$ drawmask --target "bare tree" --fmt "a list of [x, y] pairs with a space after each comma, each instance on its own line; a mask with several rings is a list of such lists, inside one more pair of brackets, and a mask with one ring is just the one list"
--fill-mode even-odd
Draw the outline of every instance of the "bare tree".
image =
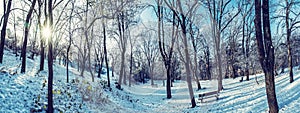
[[72, 38], [72, 34], [73, 34], [71, 29], [72, 27], [72, 20], [75, 4], [75, 3], [73, 0], [71, 10], [69, 18], [69, 30], [68, 28], [69, 32], [69, 37], [67, 49], [66, 54], [67, 54], [66, 57], [66, 68], [67, 80], [67, 84], [69, 81], [69, 61], [70, 63], [69, 58], [69, 54], [71, 46]]
[[[100, 17], [93, 15], [95, 17], [91, 17], [90, 12], [91, 12], [91, 8], [88, 8], [95, 6], [88, 0], [87, 1], [83, 3], [85, 4], [83, 10], [80, 11], [76, 10], [74, 12], [79, 20], [83, 22], [82, 25], [83, 26], [77, 26], [79, 27], [75, 30], [82, 30], [81, 34], [78, 35], [83, 35], [84, 38], [80, 38], [80, 40], [79, 44], [74, 42], [72, 39], [73, 42], [72, 42], [75, 47], [78, 48], [78, 59], [77, 57], [78, 63], [78, 67], [80, 70], [80, 76], [83, 76], [85, 71], [88, 70], [92, 77], [92, 81], [94, 81], [94, 74], [92, 69], [92, 65], [91, 58], [92, 53], [91, 49], [93, 44], [93, 37], [90, 36], [91, 32], [90, 33], [91, 28], [94, 26], [95, 21], [102, 18], [103, 17]], [[88, 20], [91, 19], [91, 21]]]
[[[148, 72], [151, 78], [151, 85], [154, 85], [154, 72], [153, 72], [154, 70], [155, 62], [158, 57], [158, 43], [153, 39], [153, 35], [155, 35], [150, 31], [145, 31], [142, 33], [146, 33], [141, 37], [142, 39], [142, 46], [143, 44], [142, 48], [143, 53], [146, 57], [147, 62], [148, 66]], [[144, 37], [148, 37], [149, 38], [144, 38]]]
[[[278, 113], [278, 106], [275, 89], [274, 72], [274, 48], [272, 44], [271, 31], [270, 27], [269, 12], [269, 0], [263, 0], [262, 5], [261, 4], [261, 0], [255, 0], [255, 21], [256, 37], [258, 49], [259, 58], [261, 66], [265, 74], [266, 90], [267, 97], [269, 108], [269, 112], [272, 113]], [[262, 24], [261, 19], [262, 21], [263, 19], [263, 27]], [[262, 31], [262, 27], [263, 29], [263, 34]], [[262, 12], [263, 14], [260, 13]]]
[[[298, 10], [294, 8], [295, 6], [300, 4], [300, 2], [299, 1], [291, 0], [285, 0], [284, 5], [279, 3], [279, 6], [283, 8], [285, 13], [284, 15], [279, 15], [276, 17], [274, 18], [279, 18], [283, 20], [284, 20], [286, 31], [286, 44], [288, 49], [287, 50], [287, 57], [289, 70], [290, 82], [291, 84], [294, 80], [293, 75], [293, 56], [292, 49], [293, 49], [291, 45], [292, 45], [291, 39], [293, 31], [298, 28], [297, 26], [300, 22], [298, 18], [299, 18], [300, 14], [299, 10], [298, 12], [297, 12], [293, 10]], [[282, 24], [280, 23], [284, 21], [280, 21], [278, 25], [278, 26]]]
[[[126, 1], [123, 0], [119, 1], [111, 1], [111, 4], [115, 13], [116, 16], [114, 16], [117, 24], [118, 32], [114, 33], [119, 37], [115, 39], [118, 42], [120, 51], [121, 51], [121, 62], [120, 66], [121, 66], [119, 78], [117, 88], [120, 89], [122, 89], [121, 88], [122, 81], [125, 85], [126, 83], [126, 74], [124, 73], [125, 71], [125, 62], [126, 58], [125, 54], [127, 50], [128, 40], [129, 37], [130, 39], [130, 29], [129, 27], [134, 25], [136, 24], [136, 20], [134, 20], [136, 14], [137, 15], [139, 13], [140, 9], [140, 7], [138, 7], [137, 2], [136, 0]], [[123, 79], [124, 76], [124, 81]]]
[[52, 4], [52, 0], [49, 0], [48, 3], [48, 16], [47, 14], [48, 19], [46, 20], [49, 20], [49, 25], [48, 25], [50, 29], [51, 33], [48, 35], [50, 35], [48, 39], [48, 105], [47, 112], [51, 113], [54, 112], [53, 103], [53, 91], [52, 93], [53, 85], [53, 51], [52, 38], [53, 34], [52, 36], [52, 31], [54, 27], [53, 26], [53, 15], [52, 11], [53, 9]]
[[201, 35], [199, 29], [195, 26], [193, 21], [196, 21], [195, 16], [193, 16], [193, 17], [190, 21], [189, 23], [188, 21], [188, 30], [191, 38], [194, 58], [194, 64], [193, 66], [191, 61], [191, 66], [193, 70], [193, 76], [196, 78], [197, 88], [199, 91], [201, 88], [201, 86], [198, 75], [199, 73], [199, 69], [200, 71], [198, 64], [198, 50], [199, 48]]
[[[236, 16], [237, 17], [240, 12], [240, 9], [237, 11], [232, 15], [231, 14], [232, 11], [227, 11], [229, 10], [233, 10], [228, 8], [229, 4], [233, 1], [231, 0], [207, 0], [203, 2], [205, 3], [209, 11], [211, 21], [212, 33], [213, 39], [214, 39], [216, 58], [218, 73], [218, 91], [221, 91], [223, 88], [222, 81], [223, 77], [222, 72], [221, 50], [221, 35], [222, 33], [233, 20]], [[225, 17], [230, 17], [229, 19], [225, 19]]]
[[[38, 0], [38, 22], [40, 30], [40, 50], [41, 48], [40, 53], [40, 67], [39, 71], [40, 71], [44, 70], [44, 66], [45, 54], [45, 50], [44, 43], [45, 45], [45, 40], [42, 34], [43, 34], [42, 31], [45, 28], [42, 28], [41, 17], [42, 10], [41, 12], [41, 10], [43, 3], [41, 0]], [[44, 10], [44, 14], [45, 18], [46, 18], [44, 22], [44, 26], [46, 26], [47, 20], [47, 13], [46, 8], [47, 4], [45, 0], [44, 4], [45, 6]]]
[[[1, 35], [0, 50], [0, 63], [1, 63], [3, 62], [4, 48], [5, 43], [6, 29], [9, 17], [11, 10], [11, 8], [12, 0], [8, 0], [8, 1], [7, 5], [6, 5], [5, 1], [7, 0], [3, 0], [4, 10], [3, 9], [4, 13], [4, 19], [1, 31]], [[1, 22], [2, 24], [2, 20], [1, 18]], [[7, 8], [5, 7], [7, 6]]]
[[238, 57], [239, 57], [238, 53], [239, 47], [238, 37], [241, 32], [241, 30], [242, 24], [238, 24], [240, 23], [236, 22], [240, 20], [236, 20], [234, 23], [236, 24], [231, 24], [228, 26], [228, 30], [224, 32], [224, 36], [225, 34], [228, 38], [227, 42], [228, 44], [226, 48], [227, 62], [228, 65], [227, 66], [225, 77], [230, 77], [234, 79], [235, 78], [242, 72], [239, 66], [239, 61]]
[[243, 21], [242, 26], [243, 24], [242, 33], [242, 52], [244, 56], [245, 60], [245, 68], [244, 70], [247, 82], [249, 79], [249, 64], [250, 48], [249, 50], [251, 34], [254, 32], [252, 32], [252, 28], [253, 18], [254, 20], [252, 13], [254, 4], [246, 0], [243, 0], [242, 2], [244, 11], [241, 12], [242, 17]]
[[[102, 21], [103, 37], [103, 43], [104, 49], [103, 47], [105, 61], [107, 73], [106, 72], [107, 76], [107, 82], [108, 80], [107, 84], [109, 88], [110, 86], [110, 82], [109, 69], [108, 58], [107, 47], [106, 42], [107, 44], [106, 40], [107, 38], [106, 29], [106, 25], [107, 23], [105, 18], [103, 18]], [[102, 9], [101, 7], [102, 11], [101, 14], [103, 15], [105, 14], [104, 9], [104, 3], [102, 3], [101, 5]]]
[[184, 3], [188, 9], [186, 13], [185, 11], [184, 13], [182, 4], [180, 0], [176, 1], [176, 5], [175, 6], [175, 1], [173, 5], [165, 0], [165, 2], [170, 9], [172, 10], [176, 17], [179, 22], [181, 28], [183, 41], [184, 49], [185, 57], [184, 55], [185, 61], [185, 63], [184, 61], [186, 73], [187, 79], [187, 83], [189, 91], [190, 98], [192, 106], [192, 108], [196, 106], [196, 104], [194, 96], [194, 92], [192, 86], [191, 77], [190, 62], [191, 62], [189, 54], [188, 39], [187, 34], [188, 26], [187, 28], [188, 19], [190, 19], [195, 15], [193, 15], [195, 10], [196, 10], [198, 5], [198, 1], [196, 0], [189, 2], [191, 3], [186, 2]]
[[25, 30], [23, 46], [21, 54], [22, 60], [21, 73], [25, 73], [26, 67], [26, 55], [28, 36], [30, 28], [30, 24], [29, 22], [31, 18], [31, 16], [33, 12], [36, 2], [36, 0], [33, 0], [27, 15], [26, 17], [25, 24]]
[[162, 3], [163, 5], [163, 0], [156, 0], [157, 10], [158, 11], [155, 11], [158, 18], [158, 37], [159, 49], [164, 63], [165, 69], [166, 67], [167, 76], [167, 80], [166, 89], [167, 99], [168, 99], [172, 98], [171, 91], [171, 65], [174, 48], [175, 41], [177, 34], [175, 27], [179, 25], [176, 23], [175, 22], [175, 15], [173, 12], [172, 17], [172, 22], [173, 20], [172, 27], [172, 32], [171, 41], [168, 46], [165, 41], [164, 27], [164, 23], [163, 19], [164, 17], [163, 8]]

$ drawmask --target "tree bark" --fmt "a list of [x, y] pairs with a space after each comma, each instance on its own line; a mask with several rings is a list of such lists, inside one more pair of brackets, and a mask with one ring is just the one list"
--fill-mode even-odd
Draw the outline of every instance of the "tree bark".
[[0, 63], [3, 63], [4, 47], [5, 43], [6, 29], [9, 17], [11, 7], [12, 1], [13, 0], [9, 0], [7, 5], [7, 9], [6, 10], [5, 0], [3, 0], [3, 5], [5, 6], [4, 9], [4, 20], [1, 31], [1, 35], [0, 50]]

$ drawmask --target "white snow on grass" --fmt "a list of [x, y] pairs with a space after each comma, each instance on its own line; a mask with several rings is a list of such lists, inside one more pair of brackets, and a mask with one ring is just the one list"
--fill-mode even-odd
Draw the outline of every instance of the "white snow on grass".
[[[48, 78], [47, 67], [47, 62], [45, 59], [45, 67], [44, 71], [38, 72], [39, 68], [39, 58], [34, 60], [28, 59], [26, 61], [26, 73], [20, 73], [21, 61], [19, 57], [15, 57], [14, 54], [5, 50], [4, 61], [0, 66], [0, 102], [0, 113], [6, 112], [11, 113], [16, 112], [20, 113], [31, 112], [45, 112], [47, 107], [47, 82]], [[66, 71], [65, 67], [57, 64], [54, 64], [53, 96], [55, 112], [97, 112], [101, 111], [106, 112], [122, 111], [122, 108], [108, 100], [106, 95], [103, 92], [99, 81], [92, 83], [90, 77], [82, 77], [78, 76], [78, 72], [74, 71], [77, 69], [70, 68], [70, 83], [66, 83]], [[81, 97], [89, 95], [92, 100], [85, 100]]]
[[[85, 72], [84, 77], [79, 76], [78, 70], [70, 67], [70, 83], [66, 83], [66, 67], [54, 63], [54, 80], [53, 87], [55, 112], [79, 112], [102, 113], [131, 113], [136, 112], [159, 113], [171, 113], [194, 112], [200, 113], [217, 112], [240, 112], [244, 113], [261, 112], [268, 112], [267, 97], [266, 99], [264, 75], [260, 74], [250, 76], [250, 81], [239, 82], [240, 78], [223, 80], [224, 90], [220, 92], [219, 99], [214, 98], [204, 99], [204, 103], [198, 100], [198, 95], [201, 93], [215, 91], [217, 90], [217, 80], [211, 80], [201, 81], [202, 90], [196, 91], [196, 85], [193, 81], [195, 99], [197, 102], [197, 107], [191, 108], [190, 100], [186, 81], [174, 81], [172, 89], [172, 99], [166, 99], [166, 87], [162, 85], [164, 81], [154, 81], [157, 86], [152, 87], [149, 82], [145, 84], [134, 84], [130, 87], [126, 85], [122, 85], [123, 90], [119, 90], [115, 88], [116, 77], [111, 77], [111, 89], [103, 88], [107, 79], [106, 75], [101, 75], [101, 79], [97, 78], [95, 72], [95, 82], [92, 82], [89, 72]], [[21, 60], [9, 51], [5, 51], [4, 62], [0, 66], [0, 112], [45, 112], [47, 105], [47, 61], [45, 61], [45, 70], [38, 73], [39, 65], [39, 58], [33, 60], [27, 59], [26, 73], [20, 74]], [[281, 74], [275, 77], [277, 98], [279, 106], [280, 112], [287, 113], [296, 112], [300, 112], [299, 106], [300, 104], [300, 71], [295, 68], [294, 73], [295, 82], [289, 84], [289, 77], [288, 73]], [[255, 78], [256, 76], [259, 84], [256, 83]]]

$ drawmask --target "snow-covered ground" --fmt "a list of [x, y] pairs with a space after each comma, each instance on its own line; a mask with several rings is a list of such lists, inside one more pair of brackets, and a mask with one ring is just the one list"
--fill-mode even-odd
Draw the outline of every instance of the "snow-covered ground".
[[[20, 73], [21, 61], [19, 57], [15, 57], [14, 54], [8, 51], [5, 51], [4, 59], [3, 64], [0, 64], [0, 102], [0, 113], [10, 113], [45, 112], [47, 105], [47, 81], [48, 77], [47, 68], [47, 61], [45, 61], [45, 70], [38, 73], [39, 65], [39, 59], [34, 60], [28, 59], [26, 61], [26, 73]], [[79, 72], [78, 72], [73, 68], [70, 69], [70, 81], [68, 84], [66, 81], [66, 71], [65, 67], [54, 63], [54, 72], [53, 95], [55, 112], [109, 112], [122, 111], [123, 108], [115, 104], [108, 99], [108, 95], [105, 95], [100, 82], [100, 79], [96, 79], [96, 82], [91, 82], [91, 77], [87, 76], [83, 77], [79, 76]]]
[[[145, 106], [144, 111], [151, 112], [199, 112], [203, 113], [212, 112], [241, 112], [245, 113], [254, 112], [268, 112], [267, 100], [266, 98], [264, 78], [263, 74], [258, 74], [257, 77], [259, 84], [257, 84], [255, 80], [255, 76], [250, 76], [250, 81], [246, 81], [240, 82], [240, 78], [232, 79], [226, 79], [223, 81], [225, 90], [221, 91], [218, 101], [215, 98], [205, 99], [202, 104], [198, 99], [198, 94], [217, 90], [217, 80], [205, 81], [201, 81], [201, 85], [206, 89], [204, 89], [197, 91], [194, 86], [194, 92], [197, 102], [198, 107], [194, 108], [188, 108], [191, 106], [190, 103], [187, 86], [185, 81], [178, 81], [174, 83], [174, 87], [172, 87], [172, 99], [164, 99], [165, 95], [165, 87], [159, 86], [156, 88], [151, 87], [150, 84], [138, 85], [131, 87], [125, 87], [125, 92], [130, 92], [132, 97], [136, 99], [140, 100], [140, 104], [144, 104]], [[287, 73], [277, 76], [276, 77], [276, 85], [277, 99], [279, 104], [280, 112], [284, 112], [288, 113], [295, 112], [300, 112], [300, 110], [298, 107], [300, 104], [300, 93], [298, 93], [300, 89], [300, 73], [297, 69], [294, 76], [295, 80], [293, 83], [289, 83], [289, 78]], [[158, 81], [159, 84], [162, 81]]]
[[[155, 81], [156, 87], [152, 87], [149, 83], [143, 84], [135, 84], [130, 87], [123, 85], [124, 90], [119, 90], [115, 88], [114, 83], [117, 78], [112, 78], [111, 83], [112, 87], [111, 91], [102, 88], [107, 75], [102, 75], [102, 79], [96, 78], [94, 83], [88, 73], [83, 77], [80, 76], [76, 69], [70, 68], [70, 83], [66, 83], [66, 70], [64, 66], [54, 64], [54, 105], [56, 112], [73, 112], [110, 113], [139, 112], [158, 113], [173, 112], [177, 113], [186, 112], [199, 112], [203, 113], [212, 112], [267, 112], [268, 108], [265, 90], [264, 75], [260, 74], [254, 76], [250, 76], [250, 81], [239, 82], [240, 78], [223, 80], [224, 88], [221, 92], [218, 101], [215, 98], [205, 99], [202, 104], [198, 99], [198, 94], [217, 90], [217, 80], [201, 81], [202, 90], [197, 91], [194, 83], [194, 92], [197, 103], [197, 108], [190, 108], [190, 101], [188, 93], [187, 85], [185, 81], [177, 81], [173, 84], [172, 91], [172, 99], [166, 99], [166, 92], [164, 87], [162, 81]], [[21, 61], [10, 52], [5, 51], [4, 62], [0, 67], [0, 112], [45, 112], [47, 105], [47, 65], [45, 65], [45, 70], [38, 73], [39, 65], [39, 59], [33, 60], [27, 59], [27, 70], [25, 74], [20, 73]], [[300, 71], [295, 68], [294, 83], [289, 83], [288, 73], [286, 73], [276, 76], [276, 90], [280, 111], [289, 113], [300, 112], [299, 106], [300, 104], [300, 78]], [[256, 83], [255, 78], [256, 76], [259, 84]]]

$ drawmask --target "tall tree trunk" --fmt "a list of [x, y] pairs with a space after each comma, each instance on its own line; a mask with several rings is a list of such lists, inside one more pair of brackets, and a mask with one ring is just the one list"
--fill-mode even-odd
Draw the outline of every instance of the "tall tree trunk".
[[[127, 85], [127, 81], [126, 83], [127, 78], [126, 71], [126, 67], [124, 63], [124, 70], [123, 68], [124, 73], [123, 71], [123, 78], [124, 76], [123, 80], [123, 84], [126, 85]], [[143, 78], [144, 80], [144, 75]]]
[[206, 75], [208, 80], [209, 80], [213, 79], [211, 77], [211, 70], [210, 61], [209, 57], [210, 59], [210, 54], [208, 46], [207, 45], [205, 55], [206, 65], [205, 70], [206, 68]]
[[107, 75], [107, 82], [108, 80], [107, 84], [109, 88], [110, 86], [110, 80], [109, 71], [109, 67], [107, 55], [106, 40], [106, 29], [104, 21], [102, 24], [103, 28], [103, 32], [104, 40], [103, 42], [104, 46], [104, 54], [106, 66], [107, 73], [106, 71]]
[[290, 26], [289, 14], [290, 10], [290, 4], [288, 0], [285, 0], [287, 6], [286, 9], [286, 14], [285, 18], [286, 16], [285, 20], [286, 24], [287, 40], [286, 41], [288, 49], [288, 64], [289, 70], [290, 82], [291, 84], [294, 80], [293, 75], [293, 66], [292, 55], [291, 40], [290, 42], [291, 32], [292, 32]]
[[48, 40], [48, 107], [47, 111], [48, 113], [52, 113], [54, 112], [53, 105], [53, 91], [52, 93], [53, 85], [53, 54], [52, 39], [53, 22], [52, 5], [52, 0], [49, 0], [48, 3], [48, 10], [49, 16], [48, 14], [49, 21], [49, 25], [51, 32], [51, 33]]
[[39, 71], [43, 71], [44, 69], [44, 63], [45, 57], [45, 53], [44, 40], [42, 39], [40, 43], [41, 45], [40, 59], [40, 67]]
[[[125, 64], [125, 57], [126, 49], [125, 40], [126, 42], [125, 35], [124, 16], [124, 12], [121, 12], [121, 14], [119, 14], [117, 18], [118, 22], [119, 37], [121, 42], [120, 41], [121, 45], [121, 66], [119, 78], [117, 88], [120, 89], [121, 89], [121, 85], [123, 81], [124, 83], [123, 76], [125, 80], [125, 72], [124, 74], [125, 70], [124, 68]], [[122, 0], [121, 2], [123, 2]]]
[[[40, 42], [41, 47], [40, 56], [40, 66], [39, 71], [43, 71], [44, 69], [45, 52], [45, 46], [44, 48], [45, 41], [44, 37], [45, 38], [42, 33], [42, 32], [40, 32], [40, 39], [41, 37]], [[41, 13], [42, 1], [40, 0], [38, 0], [39, 8], [39, 20], [38, 18], [39, 23], [40, 31], [42, 31], [43, 30], [41, 21], [40, 16], [41, 18]], [[45, 4], [44, 12], [45, 18], [46, 18], [44, 22], [44, 26], [46, 26], [47, 20], [47, 12], [46, 10], [47, 4], [45, 1], [44, 5]]]
[[152, 59], [148, 57], [150, 56], [147, 56], [148, 68], [148, 72], [150, 76], [151, 80], [151, 86], [155, 85], [154, 84], [153, 76], [152, 65], [150, 60]]
[[266, 75], [265, 77], [267, 90], [267, 95], [270, 112], [273, 113], [278, 112], [278, 104], [276, 96], [275, 86], [274, 75], [274, 48], [272, 44], [271, 31], [270, 27], [269, 12], [269, 0], [263, 0], [263, 4], [262, 8], [263, 12], [263, 24], [264, 38], [265, 47], [267, 55], [267, 63], [265, 64], [269, 65], [264, 67], [267, 67]]
[[[92, 77], [92, 82], [94, 82], [94, 74], [92, 69], [91, 54], [91, 45], [92, 43], [89, 38], [88, 31], [88, 27], [87, 23], [88, 25], [87, 19], [88, 21], [88, 13], [89, 9], [88, 8], [89, 4], [89, 0], [87, 0], [86, 5], [86, 9], [85, 18], [86, 16], [85, 21], [85, 35], [86, 39], [85, 42], [86, 40], [87, 52], [88, 68], [88, 70], [90, 73]], [[93, 31], [94, 30], [90, 31], [93, 32]]]
[[7, 9], [6, 10], [5, 0], [3, 0], [4, 10], [4, 19], [1, 31], [1, 35], [0, 50], [0, 63], [3, 63], [4, 47], [5, 43], [6, 29], [9, 17], [11, 7], [12, 1], [13, 0], [9, 0], [7, 5]]
[[151, 67], [150, 65], [150, 69], [151, 83], [152, 87], [154, 84], [154, 71], [153, 73], [154, 69], [154, 63], [152, 63]]
[[[247, 35], [252, 33], [248, 33], [249, 31], [248, 27], [247, 26], [246, 21], [248, 21], [248, 18], [246, 17], [249, 17], [248, 11], [246, 11], [244, 15], [243, 13], [243, 20], [242, 35], [243, 39], [242, 37], [242, 51], [245, 61], [246, 59], [245, 64], [244, 75], [246, 76], [246, 80], [249, 81], [249, 37], [251, 36]], [[247, 6], [246, 4], [245, 8], [247, 9], [248, 4]], [[251, 8], [249, 11], [252, 9], [252, 5]]]
[[167, 98], [168, 99], [172, 98], [171, 91], [171, 64], [169, 64], [165, 67], [167, 67], [166, 71], [167, 69], [167, 78], [166, 82], [167, 82], [166, 86]]
[[[80, 71], [81, 66], [81, 62], [79, 58], [80, 58], [80, 55], [78, 51], [77, 56], [77, 71]], [[80, 76], [82, 76], [81, 73]]]
[[197, 90], [200, 90], [201, 88], [201, 87], [198, 75], [198, 67], [197, 52], [197, 47], [193, 31], [192, 27], [192, 23], [189, 24], [189, 25], [191, 40], [192, 38], [192, 44], [194, 51], [194, 66], [195, 64], [193, 74], [195, 77], [196, 78]]
[[[269, 1], [267, 0], [263, 0], [263, 4], [261, 7], [261, 0], [255, 0], [255, 20], [256, 36], [259, 58], [261, 66], [262, 67], [265, 74], [266, 90], [267, 98], [268, 102], [269, 110], [270, 113], [278, 113], [278, 105], [276, 95], [274, 77], [274, 49], [272, 43], [270, 27], [269, 14]], [[262, 31], [261, 14], [261, 9], [263, 12], [263, 27], [264, 35], [262, 35]]]
[[[100, 54], [102, 54], [100, 52], [98, 52], [100, 53], [95, 55], [97, 56], [97, 61], [100, 62], [100, 65], [98, 69], [98, 78], [101, 78], [102, 69], [104, 60], [104, 55], [101, 55], [101, 56], [99, 54]], [[99, 58], [99, 56], [100, 56], [100, 60], [101, 59], [100, 61]]]
[[196, 50], [194, 53], [194, 61], [195, 65], [194, 72], [194, 76], [196, 77], [197, 89], [200, 90], [201, 88], [200, 79], [199, 81], [198, 72], [198, 66], [197, 59]]
[[[133, 51], [131, 46], [130, 59], [130, 70], [129, 74], [130, 78], [132, 75], [133, 61], [133, 55], [132, 51]], [[131, 87], [131, 80], [129, 78], [129, 87]], [[131, 43], [131, 38], [130, 41]], [[132, 46], [132, 43], [131, 44]]]
[[[221, 91], [223, 89], [222, 80], [223, 79], [222, 74], [222, 69], [221, 52], [221, 47], [220, 49], [221, 43], [221, 26], [222, 16], [220, 17], [216, 14], [219, 13], [223, 13], [225, 7], [221, 9], [220, 8], [216, 8], [218, 7], [216, 2], [218, 1], [213, 0], [213, 7], [211, 8], [209, 4], [209, 7], [210, 13], [212, 20], [213, 35], [214, 39], [215, 47], [215, 54], [217, 65], [217, 71], [218, 87], [218, 91]], [[224, 6], [219, 6], [222, 7]], [[206, 0], [208, 1], [210, 0]]]
[[250, 76], [249, 69], [249, 50], [250, 40], [249, 42], [250, 38], [251, 33], [249, 33], [250, 35], [247, 35], [246, 44], [246, 52], [245, 50], [246, 54], [245, 52], [246, 58], [246, 69], [245, 70], [246, 80], [249, 81], [249, 74]]
[[26, 67], [26, 55], [28, 36], [30, 28], [30, 24], [29, 22], [31, 18], [31, 16], [33, 12], [36, 2], [36, 0], [33, 0], [32, 3], [32, 4], [26, 17], [25, 24], [25, 30], [23, 46], [21, 54], [22, 60], [21, 73], [25, 73]]
[[123, 50], [121, 53], [121, 66], [120, 73], [119, 77], [118, 84], [117, 88], [120, 89], [121, 89], [122, 80], [124, 73], [124, 64], [125, 60], [124, 62], [125, 58], [125, 54]]
[[218, 30], [217, 32], [216, 39], [217, 37], [216, 42], [216, 51], [217, 59], [218, 73], [218, 91], [219, 91], [223, 90], [222, 79], [223, 79], [222, 74], [222, 64], [221, 57], [220, 42], [220, 33]]
[[[132, 74], [132, 70], [133, 66], [132, 68], [133, 64], [133, 45], [132, 38], [129, 38], [130, 44], [130, 65], [129, 69], [130, 67], [129, 74], [128, 81], [129, 79], [128, 83], [129, 81], [129, 87], [131, 87], [131, 80]], [[129, 34], [130, 36], [130, 31]], [[152, 78], [151, 77], [151, 79], [152, 79]]]
[[[186, 34], [187, 34], [186, 27], [186, 18], [183, 14], [181, 15], [182, 19], [181, 28], [182, 28], [184, 49], [185, 57], [185, 67], [187, 79], [187, 83], [189, 91], [191, 101], [192, 105], [192, 109], [193, 108], [196, 106], [196, 102], [195, 101], [193, 87], [192, 89], [191, 74], [192, 74], [190, 68], [190, 58], [188, 48], [188, 44]], [[180, 4], [180, 1], [179, 2]]]
[[72, 3], [72, 7], [69, 19], [69, 37], [67, 51], [66, 55], [67, 53], [66, 58], [67, 56], [66, 61], [66, 69], [67, 79], [67, 83], [69, 83], [69, 54], [71, 46], [72, 36], [72, 30], [71, 32], [72, 24], [72, 18], [74, 7], [74, 3]]
[[66, 64], [66, 69], [67, 79], [67, 83], [69, 83], [69, 53], [71, 45], [70, 41], [69, 40], [69, 44], [67, 48], [67, 52], [66, 55], [67, 53]]
[[[133, 56], [132, 50], [133, 51], [131, 46], [130, 60], [130, 71], [129, 75], [132, 76], [133, 72], [132, 73], [133, 64], [133, 59], [134, 61]], [[131, 81], [129, 81], [129, 86], [131, 86]], [[113, 68], [112, 69], [113, 71]]]
[[[163, 16], [163, 10], [160, 8], [162, 8], [161, 4], [162, 6], [162, 2], [163, 1], [159, 0], [157, 2], [158, 22], [158, 31], [159, 47], [161, 55], [163, 58], [164, 63], [167, 73], [167, 78], [166, 91], [167, 99], [168, 99], [172, 98], [171, 91], [171, 69], [172, 53], [173, 49], [172, 45], [171, 48], [169, 52], [170, 52], [169, 56], [168, 57], [165, 49], [164, 44], [164, 43], [162, 39], [164, 39], [164, 35], [163, 22], [162, 20]], [[172, 30], [173, 34], [175, 32], [174, 29], [174, 22], [173, 25], [173, 32]], [[173, 21], [175, 19], [174, 15], [173, 17]], [[175, 35], [172, 35], [172, 38], [174, 38], [173, 36]]]
[[112, 64], [112, 77], [114, 77], [114, 64]]

